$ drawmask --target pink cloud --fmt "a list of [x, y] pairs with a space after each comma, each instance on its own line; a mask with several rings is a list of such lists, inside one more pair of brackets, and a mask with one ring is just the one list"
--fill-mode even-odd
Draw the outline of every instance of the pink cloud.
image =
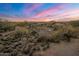
[[58, 11], [63, 9], [65, 5], [66, 4], [61, 4], [59, 5], [58, 5], [55, 7], [50, 8], [39, 13], [34, 16], [36, 17], [40, 17], [46, 15], [52, 14], [57, 12]]
[[68, 10], [64, 12], [63, 13], [56, 16], [57, 17], [63, 17], [61, 18], [70, 17], [79, 16], [79, 9], [75, 9], [73, 10]]
[[31, 6], [31, 7], [27, 9], [26, 8], [22, 11], [26, 14], [29, 14], [30, 13], [37, 8], [43, 5], [44, 4], [38, 3], [40, 4], [33, 4], [33, 6]]

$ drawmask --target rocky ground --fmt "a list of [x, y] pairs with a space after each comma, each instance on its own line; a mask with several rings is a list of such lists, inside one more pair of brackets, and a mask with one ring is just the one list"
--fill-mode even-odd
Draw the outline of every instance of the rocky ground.
[[70, 22], [64, 23], [58, 22], [60, 23], [56, 22], [58, 23], [53, 22], [45, 23], [16, 23], [4, 22], [0, 22], [0, 56], [71, 56], [71, 55], [75, 56], [73, 55], [78, 56], [79, 54], [79, 23], [78, 21], [76, 22]]

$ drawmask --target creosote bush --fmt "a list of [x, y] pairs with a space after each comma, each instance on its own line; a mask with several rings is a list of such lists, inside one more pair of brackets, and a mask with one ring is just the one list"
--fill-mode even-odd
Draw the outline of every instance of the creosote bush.
[[[5, 23], [0, 23], [0, 55], [4, 55], [17, 56], [24, 56], [22, 55], [32, 56], [34, 52], [43, 51], [44, 51], [50, 47], [50, 44], [55, 43], [61, 43], [62, 41], [67, 42], [69, 42], [70, 43], [72, 39], [79, 39], [79, 30], [78, 26], [76, 27], [72, 26], [74, 25], [74, 23], [70, 24], [72, 23], [55, 23], [57, 22], [51, 23], [53, 22], [49, 23], [51, 22], [47, 23], [26, 23], [28, 24], [24, 23], [11, 23], [7, 22], [9, 23], [3, 22]], [[20, 26], [17, 28], [20, 28], [16, 30], [17, 26]], [[7, 25], [4, 25], [5, 24]], [[16, 25], [13, 25], [14, 24]]]

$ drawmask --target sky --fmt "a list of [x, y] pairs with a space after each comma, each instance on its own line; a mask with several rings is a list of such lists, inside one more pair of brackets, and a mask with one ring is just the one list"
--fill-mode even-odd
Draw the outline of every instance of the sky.
[[54, 19], [55, 20], [56, 19], [71, 18], [75, 17], [79, 17], [79, 3], [0, 3], [0, 17], [2, 17], [7, 18], [12, 20], [14, 20], [10, 18], [15, 18], [17, 20], [18, 19], [19, 21], [19, 18], [21, 22], [23, 20], [27, 20], [32, 19], [30, 20], [36, 19], [36, 21], [40, 20], [38, 21], [43, 21], [47, 19], [53, 20]]

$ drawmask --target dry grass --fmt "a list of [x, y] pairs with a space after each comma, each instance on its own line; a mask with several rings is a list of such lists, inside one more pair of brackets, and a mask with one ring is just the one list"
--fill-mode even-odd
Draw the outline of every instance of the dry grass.
[[[0, 22], [0, 49], [1, 47], [0, 51], [0, 55], [12, 55], [10, 56], [15, 55], [15, 56], [20, 55], [33, 55], [34, 52], [38, 51], [42, 51], [47, 50], [50, 46], [50, 44], [54, 43], [58, 44], [62, 42], [62, 41], [71, 43], [72, 38], [75, 39], [79, 39], [79, 26], [77, 24], [74, 26], [78, 26], [76, 27], [72, 26], [75, 24], [71, 22], [67, 23], [69, 22], [65, 23], [54, 23], [56, 22], [52, 23], [53, 22], [45, 23], [40, 24], [42, 23], [12, 23], [6, 22], [8, 23], [4, 22]], [[79, 23], [79, 21], [76, 22]], [[4, 25], [5, 24], [7, 25]]]

